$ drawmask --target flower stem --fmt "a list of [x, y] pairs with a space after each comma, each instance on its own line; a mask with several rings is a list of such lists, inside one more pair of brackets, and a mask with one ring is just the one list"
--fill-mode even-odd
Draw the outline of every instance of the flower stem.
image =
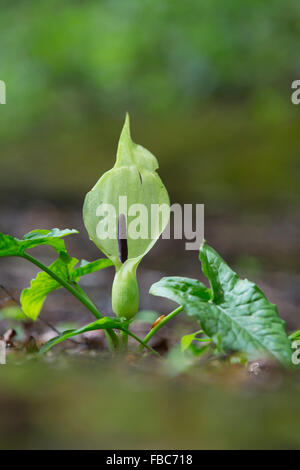
[[[69, 283], [60, 277], [50, 269], [38, 260], [25, 252], [20, 256], [29, 261], [47, 273], [51, 277], [64, 287], [86, 307], [97, 319], [103, 318], [101, 314], [97, 308], [93, 303], [86, 295], [80, 287], [80, 291]], [[104, 330], [108, 341], [109, 346], [111, 350], [118, 346], [118, 338], [114, 331], [110, 330]]]
[[128, 347], [128, 333], [126, 331], [122, 331], [122, 349], [125, 351], [127, 351]]
[[[150, 339], [155, 335], [157, 331], [161, 329], [164, 325], [177, 315], [184, 309], [182, 308], [184, 307], [180, 306], [178, 308], [173, 311], [159, 322], [155, 327], [151, 329], [149, 333], [147, 334], [143, 340], [144, 341], [142, 342], [147, 344]], [[141, 344], [139, 347], [139, 351], [141, 352], [142, 351], [144, 346]]]

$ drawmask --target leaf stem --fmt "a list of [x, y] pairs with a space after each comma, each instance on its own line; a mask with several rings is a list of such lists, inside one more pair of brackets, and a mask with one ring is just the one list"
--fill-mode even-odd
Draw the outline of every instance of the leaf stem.
[[123, 347], [124, 351], [127, 351], [128, 347], [128, 333], [126, 331], [122, 330], [122, 349]]
[[[64, 287], [85, 306], [97, 319], [103, 318], [98, 309], [82, 290], [80, 292], [68, 282], [61, 278], [55, 273], [50, 269], [38, 260], [32, 256], [25, 252], [20, 256], [29, 261], [44, 271], [51, 277]], [[118, 346], [118, 338], [116, 334], [111, 330], [105, 330], [106, 336], [108, 340], [109, 346], [111, 350]]]
[[[168, 322], [181, 312], [183, 310], [183, 306], [179, 306], [178, 308], [173, 311], [159, 322], [155, 327], [151, 329], [149, 333], [147, 334], [143, 340], [143, 343], [147, 344], [148, 342], [157, 332], [159, 330]], [[142, 343], [139, 347], [139, 348], [140, 353], [143, 349], [143, 347]]]
[[127, 330], [128, 335], [135, 339], [136, 341], [140, 343], [140, 346], [143, 350], [144, 346], [146, 348], [154, 354], [159, 357], [160, 357], [160, 354], [156, 351], [150, 346], [143, 341], [145, 340], [142, 340], [134, 334], [132, 332], [128, 331]]

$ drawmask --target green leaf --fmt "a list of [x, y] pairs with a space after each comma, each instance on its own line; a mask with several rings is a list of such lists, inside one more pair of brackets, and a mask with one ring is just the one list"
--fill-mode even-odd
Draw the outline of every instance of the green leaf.
[[260, 355], [269, 355], [275, 358], [285, 365], [291, 365], [291, 343], [285, 331], [285, 322], [279, 317], [276, 306], [269, 302], [261, 290], [253, 283], [246, 279], [242, 280], [229, 267], [216, 251], [204, 242], [200, 250], [200, 258], [203, 271], [210, 283], [211, 289], [211, 299], [203, 299], [203, 286], [197, 291], [194, 280], [185, 279], [181, 284], [176, 277], [163, 279], [152, 286], [150, 292], [155, 295], [162, 295], [177, 302], [183, 306], [188, 315], [197, 317], [206, 335], [210, 337], [226, 351], [244, 351], [251, 357], [256, 357]]
[[113, 262], [107, 258], [101, 258], [101, 259], [90, 262], [86, 261], [87, 260], [82, 260], [79, 267], [75, 268], [72, 274], [72, 279], [77, 282], [82, 276], [101, 270], [107, 267], [113, 266]]
[[90, 331], [101, 329], [111, 330], [112, 329], [118, 329], [125, 332], [132, 337], [150, 351], [156, 355], [159, 355], [155, 350], [141, 340], [135, 335], [128, 330], [128, 321], [125, 322], [120, 319], [108, 317], [104, 317], [96, 321], [81, 328], [77, 329], [68, 330], [64, 332], [60, 335], [50, 340], [41, 347], [40, 353], [42, 354], [48, 351], [54, 346], [63, 341], [77, 335]]
[[300, 339], [300, 330], [297, 330], [295, 331], [289, 335], [289, 339], [292, 341], [298, 339]]
[[53, 247], [57, 252], [65, 251], [65, 247], [64, 242], [61, 238], [66, 236], [72, 234], [78, 233], [78, 231], [73, 229], [72, 230], [66, 229], [62, 230], [55, 228], [51, 230], [34, 230], [28, 233], [21, 239], [0, 233], [0, 257], [11, 256], [22, 256], [25, 250], [41, 245], [49, 245]]
[[[20, 299], [23, 310], [27, 316], [33, 320], [36, 320], [42, 308], [47, 295], [53, 291], [62, 287], [62, 285], [45, 272], [43, 271], [38, 273], [37, 277], [31, 281], [30, 287], [23, 290]], [[79, 267], [75, 268], [78, 261], [76, 258], [71, 258], [66, 252], [62, 251], [58, 259], [48, 267], [48, 268], [65, 281], [70, 283], [79, 290], [77, 282], [82, 276], [98, 271], [112, 265], [111, 261], [105, 258], [90, 262], [82, 260]]]
[[11, 236], [0, 233], [0, 257], [2, 257], [16, 255], [20, 252], [20, 245], [19, 240], [18, 240]]
[[[30, 287], [23, 290], [21, 294], [20, 302], [23, 310], [26, 315], [33, 320], [36, 320], [42, 308], [47, 295], [51, 292], [62, 287], [60, 283], [59, 283], [45, 272], [43, 271], [38, 273], [36, 278], [31, 281]], [[48, 268], [64, 280], [70, 281], [72, 274], [72, 270], [79, 260], [70, 257], [65, 253], [61, 253], [58, 259], [53, 263]]]
[[[151, 286], [150, 290], [150, 294], [157, 296], [165, 297], [178, 303], [179, 304], [184, 306], [183, 300], [188, 301], [189, 298], [193, 299], [197, 299], [205, 301], [209, 301], [211, 296], [210, 292], [204, 284], [197, 280], [183, 277], [164, 277], [159, 281]], [[194, 313], [189, 314], [196, 315], [199, 307], [195, 306]]]
[[111, 329], [115, 328], [118, 329], [122, 329], [122, 323], [120, 319], [107, 317], [104, 317], [96, 321], [78, 329], [73, 329], [65, 331], [60, 335], [53, 338], [47, 342], [43, 345], [40, 351], [42, 354], [50, 350], [54, 346], [65, 340], [77, 335], [90, 331], [101, 329]]
[[21, 241], [23, 246], [23, 251], [43, 244], [52, 246], [55, 250], [59, 252], [65, 249], [64, 241], [60, 239], [71, 234], [76, 234], [79, 232], [74, 229], [65, 229], [61, 230], [56, 228], [49, 230], [34, 230], [26, 234]]
[[180, 345], [181, 347], [181, 351], [183, 352], [189, 348], [189, 347], [196, 338], [197, 335], [203, 332], [201, 331], [203, 330], [198, 330], [197, 332], [187, 335], [183, 336], [181, 339]]

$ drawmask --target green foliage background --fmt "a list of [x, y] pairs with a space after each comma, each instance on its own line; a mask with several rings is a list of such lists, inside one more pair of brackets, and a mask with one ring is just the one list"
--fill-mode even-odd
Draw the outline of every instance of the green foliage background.
[[21, 190], [24, 195], [81, 200], [86, 191], [102, 172], [111, 167], [119, 133], [126, 109], [131, 113], [133, 137], [159, 156], [162, 175], [173, 197], [180, 201], [189, 199], [204, 202], [214, 210], [224, 207], [264, 210], [274, 206], [293, 207], [298, 203], [298, 181], [296, 175], [300, 167], [297, 137], [300, 111], [290, 101], [292, 80], [299, 78], [300, 61], [298, 50], [300, 4], [296, 0], [250, 1], [229, 0], [225, 2], [214, 0], [209, 2], [169, 0], [112, 0], [90, 1], [67, 0], [14, 2], [2, 0], [0, 23], [1, 64], [0, 77], [7, 85], [7, 105], [0, 107], [1, 167], [0, 181], [4, 203], [8, 194]]

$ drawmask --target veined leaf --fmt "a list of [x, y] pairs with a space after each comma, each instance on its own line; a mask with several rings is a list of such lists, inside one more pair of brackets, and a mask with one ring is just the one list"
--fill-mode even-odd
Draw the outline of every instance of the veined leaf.
[[18, 240], [11, 236], [0, 233], [0, 257], [10, 256], [19, 254], [20, 250], [20, 245]]
[[60, 229], [55, 228], [51, 230], [34, 230], [28, 233], [21, 239], [0, 233], [0, 257], [11, 256], [22, 256], [25, 250], [41, 245], [49, 245], [53, 247], [56, 251], [60, 252], [65, 250], [65, 246], [62, 237], [72, 234], [78, 233], [78, 231], [73, 229], [69, 230], [69, 229], [60, 230]]
[[54, 346], [65, 340], [77, 335], [90, 331], [101, 329], [111, 329], [115, 328], [119, 329], [122, 327], [122, 323], [120, 319], [107, 317], [104, 317], [96, 321], [78, 329], [73, 329], [65, 331], [60, 335], [53, 338], [47, 342], [43, 345], [40, 351], [42, 354], [50, 350]]
[[[205, 301], [209, 301], [211, 296], [210, 292], [204, 284], [197, 280], [183, 277], [175, 276], [173, 277], [164, 277], [159, 281], [153, 284], [150, 289], [150, 294], [157, 296], [165, 297], [178, 303], [179, 304], [184, 306], [183, 300], [188, 301], [189, 298], [194, 300], [194, 298]], [[191, 315], [196, 315], [199, 308], [195, 307], [195, 312]]]
[[[44, 271], [38, 273], [37, 277], [31, 281], [30, 287], [23, 290], [21, 296], [20, 300], [24, 313], [33, 320], [36, 320], [42, 308], [47, 295], [53, 291], [62, 287], [63, 286]], [[70, 257], [66, 252], [62, 251], [58, 259], [48, 267], [48, 268], [65, 281], [72, 283], [76, 288], [76, 283], [80, 278], [81, 276], [89, 274], [105, 268], [112, 265], [111, 261], [105, 258], [90, 262], [82, 260], [79, 267], [75, 268], [78, 262], [78, 259]]]
[[87, 260], [82, 260], [79, 267], [75, 268], [72, 274], [72, 279], [77, 282], [82, 276], [98, 271], [107, 267], [113, 266], [113, 262], [110, 259], [106, 258], [102, 258], [91, 262], [85, 261]]
[[[36, 278], [31, 281], [30, 287], [23, 290], [21, 294], [20, 300], [23, 311], [27, 316], [33, 320], [36, 320], [42, 308], [47, 295], [51, 292], [63, 286], [45, 272], [43, 271], [38, 273]], [[62, 253], [57, 260], [49, 266], [49, 269], [65, 280], [69, 281], [71, 278], [72, 270], [79, 260], [69, 257], [66, 253]]]
[[150, 292], [155, 295], [161, 295], [175, 301], [183, 306], [187, 314], [197, 317], [205, 334], [226, 351], [243, 351], [253, 358], [259, 355], [271, 355], [285, 365], [291, 365], [291, 344], [285, 330], [285, 322], [279, 317], [276, 306], [269, 302], [261, 290], [253, 283], [246, 279], [242, 280], [230, 268], [214, 249], [209, 246], [204, 241], [200, 250], [200, 258], [203, 271], [210, 283], [211, 289], [211, 299], [203, 299], [203, 287], [198, 292], [195, 286], [195, 280], [184, 279], [182, 283], [178, 282], [178, 278], [165, 278], [152, 286]]
[[61, 230], [56, 228], [49, 230], [35, 230], [31, 231], [25, 235], [21, 241], [23, 250], [26, 250], [43, 244], [52, 246], [56, 251], [60, 252], [65, 250], [65, 246], [64, 242], [62, 238], [69, 235], [78, 233], [78, 231], [74, 229], [65, 229]]

